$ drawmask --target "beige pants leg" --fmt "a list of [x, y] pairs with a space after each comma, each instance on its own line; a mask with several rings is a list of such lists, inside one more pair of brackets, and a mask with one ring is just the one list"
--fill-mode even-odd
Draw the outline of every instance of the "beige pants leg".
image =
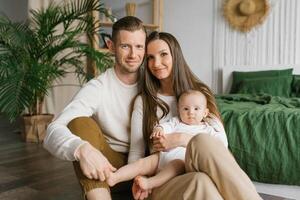
[[[187, 148], [186, 153], [186, 170], [192, 172], [202, 172], [208, 175], [215, 184], [222, 197], [227, 200], [257, 200], [261, 198], [256, 191], [254, 186], [249, 178], [243, 171], [239, 166], [232, 155], [226, 147], [218, 140], [209, 135], [205, 135], [201, 134], [196, 136], [192, 138]], [[202, 198], [205, 199], [210, 199], [208, 198]]]
[[152, 194], [152, 200], [209, 200], [221, 200], [223, 199], [220, 195], [217, 189], [214, 184], [211, 180], [206, 174], [199, 172], [191, 172], [176, 177], [171, 180], [160, 187], [155, 189]]

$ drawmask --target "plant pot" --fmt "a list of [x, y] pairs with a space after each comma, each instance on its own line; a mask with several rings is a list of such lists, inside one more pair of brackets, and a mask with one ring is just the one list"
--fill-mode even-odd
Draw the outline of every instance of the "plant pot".
[[43, 114], [43, 115], [23, 116], [22, 136], [22, 137], [25, 142], [30, 142], [39, 143], [43, 142], [44, 138], [46, 134], [46, 130], [48, 125], [49, 125], [52, 120], [54, 116], [53, 114]]

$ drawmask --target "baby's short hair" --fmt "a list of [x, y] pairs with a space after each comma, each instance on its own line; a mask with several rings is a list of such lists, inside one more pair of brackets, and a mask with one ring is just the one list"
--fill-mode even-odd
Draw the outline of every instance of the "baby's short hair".
[[206, 98], [206, 96], [202, 92], [198, 90], [194, 90], [190, 89], [191, 90], [187, 90], [181, 93], [178, 98], [178, 105], [179, 105], [181, 100], [185, 97], [192, 94], [198, 94], [202, 96], [204, 96], [205, 100]]

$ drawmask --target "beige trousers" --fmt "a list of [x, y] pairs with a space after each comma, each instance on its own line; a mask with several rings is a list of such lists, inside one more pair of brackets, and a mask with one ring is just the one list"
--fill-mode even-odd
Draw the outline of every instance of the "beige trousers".
[[[222, 143], [211, 136], [201, 134], [192, 138], [187, 147], [186, 154], [186, 169], [187, 173], [183, 175], [175, 177], [161, 187], [154, 189], [152, 196], [152, 200], [219, 200], [223, 199], [230, 200], [256, 200], [261, 199], [257, 193], [254, 186], [246, 174], [242, 171], [229, 151]], [[127, 155], [115, 151], [110, 148], [96, 122], [90, 118], [86, 117], [80, 117], [71, 121], [68, 126], [72, 132], [90, 143], [96, 148], [101, 151], [117, 169], [127, 163]], [[78, 162], [74, 162], [74, 168], [84, 193], [92, 189], [101, 187], [109, 190], [109, 186], [104, 182], [89, 179], [83, 175]]]
[[159, 200], [163, 199], [168, 200], [219, 200], [223, 199], [228, 200], [256, 200], [261, 199], [251, 181], [239, 166], [227, 148], [224, 147], [223, 143], [211, 136], [202, 134], [192, 138], [187, 147], [186, 154], [186, 174], [174, 178], [167, 183], [153, 191], [152, 198], [154, 200]]

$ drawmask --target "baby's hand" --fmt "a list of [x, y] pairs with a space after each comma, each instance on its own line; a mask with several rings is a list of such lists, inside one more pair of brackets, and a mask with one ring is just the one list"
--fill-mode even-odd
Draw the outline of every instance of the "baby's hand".
[[143, 200], [147, 198], [152, 191], [151, 189], [143, 190], [140, 186], [139, 184], [138, 186], [138, 181], [136, 181], [136, 177], [133, 183], [132, 189], [132, 193], [135, 200]]
[[164, 131], [162, 127], [158, 126], [154, 128], [152, 134], [151, 133], [150, 139], [155, 138], [159, 138], [163, 136], [164, 135]]

